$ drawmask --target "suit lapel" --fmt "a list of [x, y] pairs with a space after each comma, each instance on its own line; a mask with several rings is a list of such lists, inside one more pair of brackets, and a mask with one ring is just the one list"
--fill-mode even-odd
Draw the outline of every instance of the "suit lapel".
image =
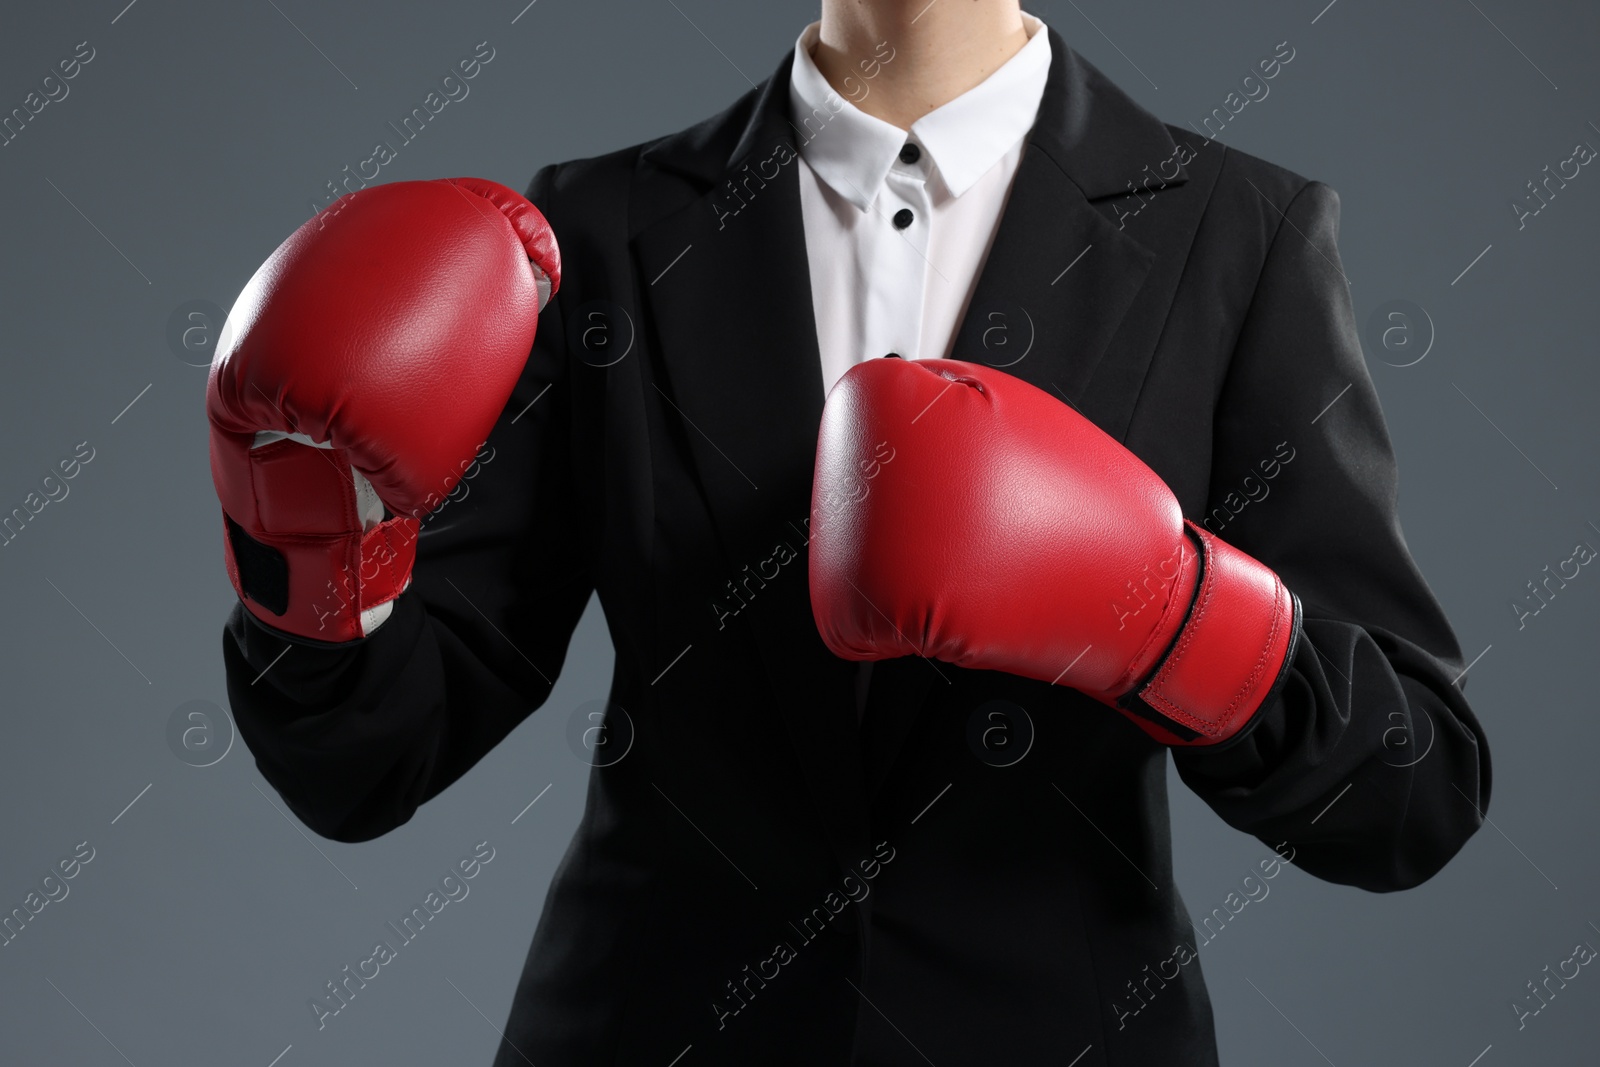
[[[1086, 394], [1156, 257], [1121, 225], [1111, 199], [1159, 195], [1160, 189], [1185, 184], [1188, 175], [1174, 159], [1176, 148], [1166, 128], [1073, 51], [1051, 30], [1052, 57], [1046, 88], [994, 242], [957, 335], [952, 356], [1001, 368], [1077, 405]], [[1088, 416], [1116, 436], [1137, 398], [1136, 388], [1110, 398]], [[1149, 362], [1150, 348], [1116, 350], [1109, 358]], [[1163, 181], [1163, 160], [1172, 167]]]
[[[755, 595], [740, 616], [750, 622], [778, 700], [777, 708], [842, 865], [850, 868], [868, 854], [854, 697], [855, 665], [832, 656], [821, 640], [811, 615], [805, 543], [809, 536], [810, 496], [823, 389], [797, 175], [796, 135], [787, 122], [788, 59], [757, 93], [753, 113], [731, 156], [709, 161], [704, 148], [689, 152], [687, 164], [708, 168], [716, 183], [679, 211], [645, 228], [634, 240], [664, 373], [659, 400], [680, 420], [731, 574], [747, 563], [771, 557], [774, 544], [785, 541], [801, 553]], [[672, 145], [656, 154], [683, 167], [685, 145]]]
[[1078, 403], [1141, 286], [1155, 257], [1095, 209], [1063, 170], [1038, 145], [1030, 144], [1022, 158], [999, 229], [952, 350], [952, 357], [1000, 367], [1054, 395]]

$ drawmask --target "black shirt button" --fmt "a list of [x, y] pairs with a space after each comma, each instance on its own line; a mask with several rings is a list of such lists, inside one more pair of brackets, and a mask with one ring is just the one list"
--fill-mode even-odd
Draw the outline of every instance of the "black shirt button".
[[893, 215], [893, 223], [897, 229], [903, 230], [911, 225], [914, 220], [914, 216], [911, 210], [906, 208], [902, 208]]
[[899, 153], [899, 160], [903, 163], [908, 164], [914, 164], [919, 160], [921, 152], [918, 146], [914, 143], [908, 141], [903, 146]]

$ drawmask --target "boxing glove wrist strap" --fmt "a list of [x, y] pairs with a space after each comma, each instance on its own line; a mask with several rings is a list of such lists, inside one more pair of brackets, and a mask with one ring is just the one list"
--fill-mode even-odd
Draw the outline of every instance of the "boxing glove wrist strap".
[[249, 611], [269, 627], [324, 642], [343, 643], [363, 637], [379, 622], [372, 610], [393, 601], [408, 586], [415, 556], [416, 520], [396, 516], [357, 534], [301, 535], [280, 537], [247, 531], [224, 512], [226, 565], [236, 591]]
[[1200, 549], [1200, 577], [1184, 623], [1158, 666], [1115, 704], [1155, 738], [1169, 745], [1213, 745], [1237, 736], [1280, 685], [1298, 639], [1301, 622], [1301, 603], [1270, 568], [1186, 519], [1186, 531]]

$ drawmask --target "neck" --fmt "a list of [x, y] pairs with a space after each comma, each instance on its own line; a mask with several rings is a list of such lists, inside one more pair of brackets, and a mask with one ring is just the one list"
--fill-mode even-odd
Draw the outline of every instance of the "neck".
[[[820, 33], [811, 57], [830, 85], [864, 112], [903, 129], [982, 82], [1021, 49], [1028, 39], [1017, 0], [853, 0], [823, 0]], [[869, 93], [861, 94], [863, 62], [875, 64]]]

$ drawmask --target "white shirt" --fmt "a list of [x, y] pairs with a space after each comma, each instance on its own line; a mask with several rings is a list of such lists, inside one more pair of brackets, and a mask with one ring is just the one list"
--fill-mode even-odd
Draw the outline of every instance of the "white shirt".
[[859, 73], [840, 96], [822, 76], [810, 54], [818, 39], [820, 23], [809, 24], [797, 39], [790, 83], [791, 114], [800, 142], [799, 185], [824, 390], [858, 362], [895, 353], [907, 359], [958, 356], [949, 351], [991, 245], [1045, 87], [1051, 48], [1041, 20], [1023, 13], [1028, 43], [980, 84], [916, 121], [908, 132], [862, 111], [851, 100], [864, 100], [873, 89], [873, 77], [894, 61], [890, 44], [856, 65]]

